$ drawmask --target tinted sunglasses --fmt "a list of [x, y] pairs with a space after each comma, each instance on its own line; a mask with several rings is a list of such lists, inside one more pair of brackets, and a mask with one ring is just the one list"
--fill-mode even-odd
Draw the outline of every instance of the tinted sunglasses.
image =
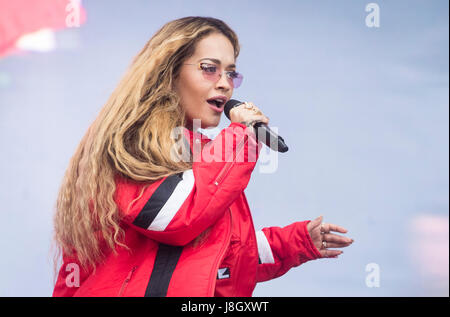
[[[219, 66], [209, 63], [202, 62], [195, 64], [183, 63], [186, 65], [193, 65], [198, 67], [198, 69], [202, 71], [204, 78], [211, 81], [216, 82], [221, 78], [222, 74], [219, 70]], [[228, 81], [234, 88], [238, 88], [241, 84], [243, 80], [243, 75], [235, 71], [225, 71]]]

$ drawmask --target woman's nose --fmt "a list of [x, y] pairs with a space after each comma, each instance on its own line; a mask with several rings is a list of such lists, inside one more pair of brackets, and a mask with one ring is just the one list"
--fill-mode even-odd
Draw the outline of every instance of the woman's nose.
[[228, 79], [225, 72], [223, 72], [220, 76], [220, 77], [216, 84], [216, 88], [219, 89], [224, 89], [229, 90], [233, 88]]

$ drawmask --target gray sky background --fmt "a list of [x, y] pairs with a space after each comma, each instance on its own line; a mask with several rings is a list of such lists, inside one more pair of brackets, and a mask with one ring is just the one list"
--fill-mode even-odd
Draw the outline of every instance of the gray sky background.
[[[243, 85], [235, 91], [233, 98], [252, 101], [270, 118], [270, 123], [286, 141], [290, 151], [276, 156], [277, 169], [271, 173], [263, 173], [264, 162], [258, 162], [246, 192], [256, 229], [268, 226], [282, 226], [324, 215], [324, 221], [344, 226], [355, 241], [339, 259], [324, 259], [308, 262], [277, 279], [258, 284], [254, 296], [449, 296], [449, 248], [448, 225], [449, 203], [449, 152], [448, 1], [422, 1], [416, 0], [376, 1], [380, 9], [380, 28], [368, 28], [365, 7], [371, 1], [285, 1], [123, 1], [82, 1], [87, 11], [87, 23], [78, 28], [56, 32], [57, 50], [9, 57], [0, 60], [0, 174], [0, 214], [4, 222], [0, 234], [0, 296], [50, 296], [53, 289], [51, 249], [53, 208], [58, 189], [69, 160], [86, 130], [118, 83], [132, 59], [155, 32], [168, 21], [188, 15], [212, 16], [223, 20], [235, 30], [241, 42], [241, 52], [236, 64], [245, 77]], [[369, 263], [375, 263], [379, 269], [379, 288], [366, 283], [377, 271], [365, 271]], [[224, 116], [218, 128], [204, 132], [214, 135], [230, 122]]]

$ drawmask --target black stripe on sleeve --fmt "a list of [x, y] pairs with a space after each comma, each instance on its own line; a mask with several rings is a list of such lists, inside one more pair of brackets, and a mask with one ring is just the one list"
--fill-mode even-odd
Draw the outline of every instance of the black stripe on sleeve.
[[167, 177], [159, 186], [147, 202], [133, 222], [133, 224], [137, 226], [142, 228], [147, 229], [170, 197], [178, 184], [182, 179], [182, 173], [178, 173]]
[[183, 247], [179, 246], [172, 246], [163, 244], [159, 244], [157, 254], [155, 260], [154, 266], [145, 293], [145, 297], [165, 297], [167, 294], [168, 287], [174, 271], [183, 249]]

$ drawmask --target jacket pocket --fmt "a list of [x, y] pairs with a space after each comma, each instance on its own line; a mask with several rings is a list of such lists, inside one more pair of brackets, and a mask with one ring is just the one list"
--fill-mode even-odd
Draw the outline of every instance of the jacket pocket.
[[[230, 241], [225, 254], [220, 264], [219, 269], [223, 268], [227, 268], [230, 269], [230, 272], [234, 270], [236, 266], [238, 257], [239, 257], [241, 250], [241, 246], [242, 248], [240, 237], [237, 236], [233, 233], [230, 239]], [[218, 279], [220, 279], [219, 277], [218, 275]], [[230, 277], [232, 276], [227, 276]]]

